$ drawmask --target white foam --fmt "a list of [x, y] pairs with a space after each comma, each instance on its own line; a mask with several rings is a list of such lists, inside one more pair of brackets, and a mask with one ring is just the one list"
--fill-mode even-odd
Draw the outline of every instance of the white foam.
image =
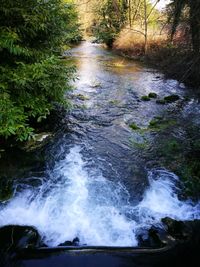
[[175, 183], [178, 178], [173, 174], [163, 170], [159, 170], [149, 173], [150, 186], [146, 191], [143, 199], [137, 206], [133, 207], [129, 204], [129, 194], [121, 184], [108, 181], [103, 177], [94, 171], [89, 174], [83, 161], [79, 147], [74, 147], [66, 157], [57, 163], [49, 178], [38, 188], [30, 187], [20, 192], [16, 193], [15, 197], [6, 204], [2, 206], [0, 213], [0, 226], [12, 224], [23, 225], [30, 225], [34, 226], [38, 229], [44, 240], [50, 246], [55, 246], [68, 240], [72, 240], [78, 236], [81, 244], [94, 245], [121, 246], [137, 246], [137, 232], [142, 228], [147, 228], [156, 223], [160, 222], [161, 218], [169, 216], [175, 219], [186, 220], [191, 220], [195, 218], [200, 218], [199, 210], [199, 206], [188, 202], [180, 201], [176, 193]]

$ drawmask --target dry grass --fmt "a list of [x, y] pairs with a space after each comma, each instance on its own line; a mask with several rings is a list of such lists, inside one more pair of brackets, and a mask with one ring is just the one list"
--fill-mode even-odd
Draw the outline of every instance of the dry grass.
[[[136, 30], [125, 29], [123, 30], [122, 30], [119, 36], [114, 43], [113, 48], [118, 51], [120, 51], [133, 57], [140, 57], [144, 55], [144, 35], [135, 31]], [[149, 52], [155, 51], [157, 50], [167, 42], [167, 38], [168, 38], [167, 34], [162, 34], [161, 36], [158, 31], [156, 32], [153, 30], [149, 30], [148, 43], [148, 48]]]
[[173, 44], [169, 42], [169, 35], [166, 30], [164, 34], [160, 35], [159, 32], [159, 28], [157, 31], [150, 29], [148, 39], [148, 50], [146, 55], [144, 55], [144, 36], [141, 34], [129, 29], [124, 29], [114, 43], [113, 48], [115, 50], [121, 54], [138, 60], [144, 60], [149, 63], [163, 70], [167, 74], [171, 77], [175, 78], [182, 82], [185, 82], [192, 85], [196, 87], [200, 87], [200, 56], [194, 55], [191, 48], [191, 41], [188, 33], [188, 29], [183, 25], [178, 28], [175, 36], [173, 42]]

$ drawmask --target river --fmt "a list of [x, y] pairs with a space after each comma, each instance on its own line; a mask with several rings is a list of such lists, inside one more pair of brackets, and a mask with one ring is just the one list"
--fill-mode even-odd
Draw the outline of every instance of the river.
[[[63, 119], [63, 127], [58, 132], [53, 142], [48, 147], [45, 153], [51, 158], [40, 175], [36, 172], [29, 172], [21, 179], [16, 179], [13, 198], [2, 203], [0, 208], [0, 226], [10, 225], [28, 225], [36, 227], [43, 239], [44, 243], [50, 247], [55, 247], [62, 243], [78, 238], [80, 245], [99, 246], [137, 247], [138, 243], [138, 236], [155, 225], [162, 228], [161, 218], [168, 217], [179, 220], [189, 220], [200, 219], [200, 210], [199, 203], [180, 197], [181, 183], [179, 177], [167, 169], [159, 155], [152, 148], [158, 142], [162, 142], [170, 134], [183, 139], [185, 120], [197, 125], [200, 111], [198, 101], [194, 96], [186, 101], [188, 91], [183, 84], [171, 79], [166, 79], [163, 74], [142, 64], [120, 57], [105, 49], [101, 45], [84, 42], [70, 51], [73, 61], [77, 66], [77, 73], [78, 79], [72, 84], [76, 88], [70, 94], [73, 106]], [[169, 133], [151, 130], [147, 131], [150, 121], [161, 116], [170, 117], [171, 122], [181, 119], [182, 124], [175, 125], [171, 123], [173, 130]], [[154, 98], [149, 101], [142, 101], [141, 97], [152, 92], [156, 93], [160, 98], [176, 93], [181, 98], [178, 102], [165, 105], [158, 104]], [[141, 130], [134, 130], [129, 126], [134, 123]]]

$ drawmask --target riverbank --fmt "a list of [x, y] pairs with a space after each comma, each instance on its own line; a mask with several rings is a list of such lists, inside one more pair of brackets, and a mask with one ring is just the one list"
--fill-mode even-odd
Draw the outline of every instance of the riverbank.
[[137, 40], [123, 40], [123, 36], [119, 36], [116, 40], [113, 45], [113, 50], [117, 53], [125, 57], [147, 63], [153, 67], [155, 67], [163, 72], [167, 77], [172, 78], [177, 80], [181, 83], [184, 83], [195, 88], [200, 89], [200, 56], [193, 53], [185, 44], [181, 44], [169, 45], [168, 40], [163, 38], [156, 40], [152, 39], [149, 42], [148, 50], [146, 56], [144, 53], [144, 44], [142, 39], [138, 44]]

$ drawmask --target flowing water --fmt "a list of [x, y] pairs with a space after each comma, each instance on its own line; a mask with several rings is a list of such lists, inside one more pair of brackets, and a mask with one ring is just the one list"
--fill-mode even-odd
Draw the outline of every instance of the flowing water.
[[[161, 219], [167, 216], [179, 220], [192, 220], [200, 218], [200, 204], [187, 200], [180, 200], [180, 182], [177, 176], [157, 163], [150, 149], [144, 153], [140, 153], [137, 147], [133, 146], [133, 142], [144, 142], [144, 136], [131, 130], [128, 126], [130, 122], [136, 122], [141, 127], [146, 127], [151, 119], [158, 115], [168, 113], [181, 115], [184, 119], [184, 114], [191, 114], [194, 121], [199, 115], [198, 102], [194, 99], [182, 107], [174, 105], [163, 106], [150, 102], [144, 102], [140, 101], [141, 96], [153, 91], [161, 97], [174, 93], [184, 97], [185, 87], [172, 80], [165, 80], [162, 74], [158, 73], [154, 70], [146, 68], [140, 64], [117, 56], [97, 45], [88, 42], [84, 42], [71, 51], [73, 59], [77, 65], [79, 78], [74, 84], [76, 88], [71, 94], [74, 107], [64, 120], [68, 125], [68, 131], [61, 129], [54, 143], [46, 153], [50, 155], [51, 159], [47, 164], [46, 170], [39, 175], [32, 173], [26, 177], [15, 182], [15, 193], [12, 199], [1, 204], [0, 208], [0, 226], [12, 224], [21, 225], [30, 225], [36, 227], [47, 245], [52, 247], [64, 242], [78, 237], [81, 245], [128, 246], [138, 246], [137, 238], [145, 229], [149, 229], [153, 224], [162, 227]], [[155, 137], [155, 132], [146, 134], [152, 144]], [[181, 134], [180, 128], [175, 134]]]

